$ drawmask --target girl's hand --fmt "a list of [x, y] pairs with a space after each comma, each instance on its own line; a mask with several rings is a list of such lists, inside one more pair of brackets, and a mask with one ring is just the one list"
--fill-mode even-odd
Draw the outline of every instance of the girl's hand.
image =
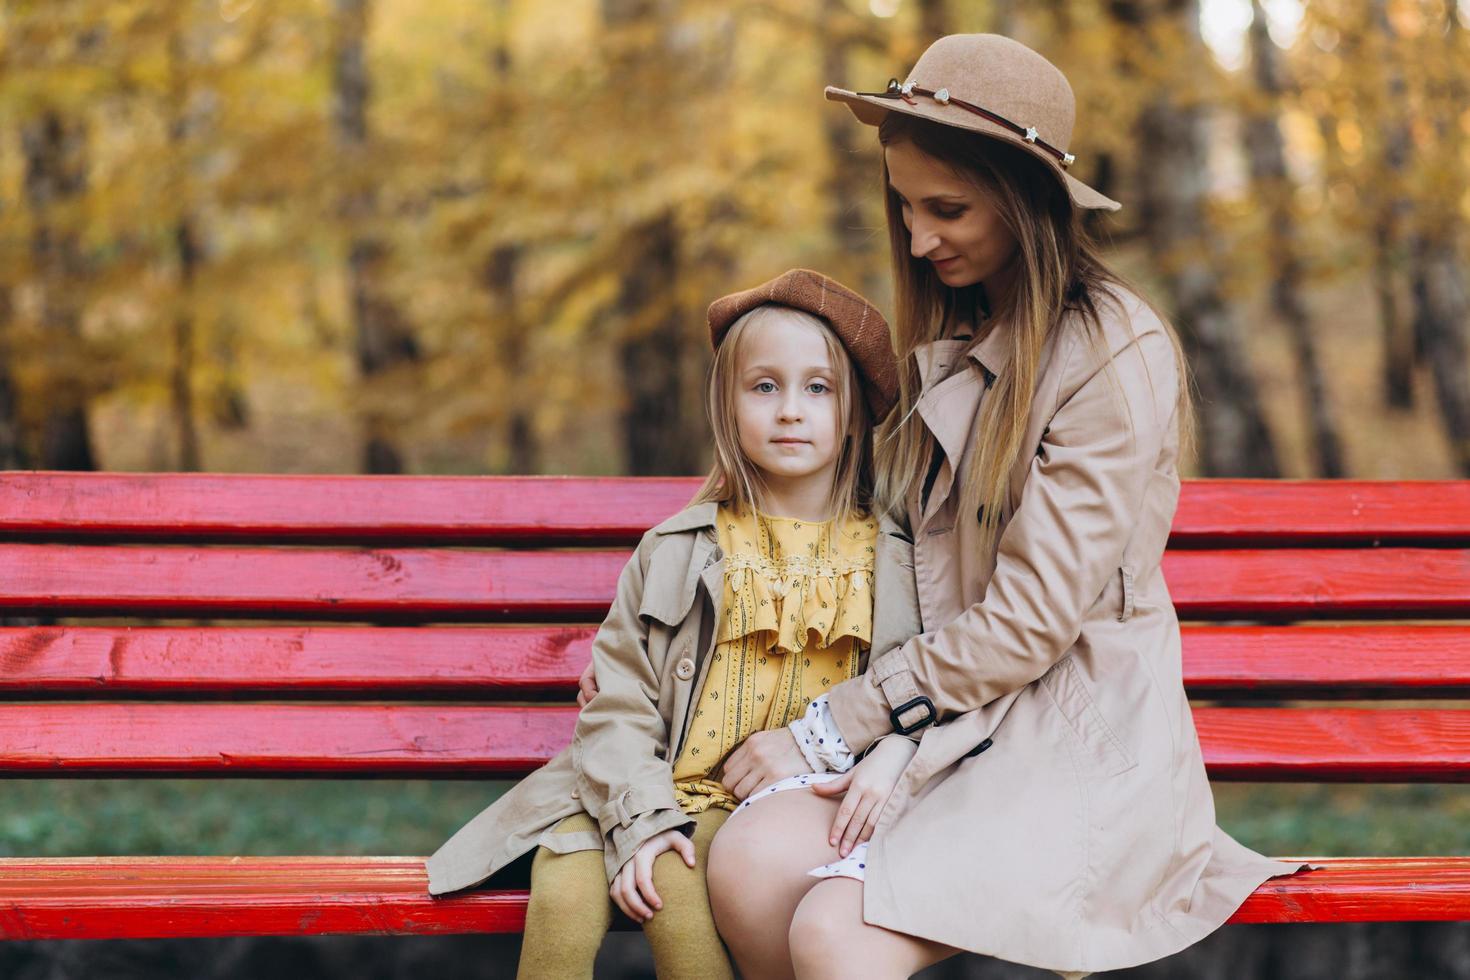
[[765, 786], [790, 776], [812, 772], [811, 768], [802, 754], [790, 729], [782, 728], [752, 733], [727, 757], [720, 780], [736, 799], [744, 800]]
[[595, 677], [593, 662], [590, 660], [578, 680], [578, 692], [576, 700], [579, 710], [584, 707], [597, 694], [599, 690]]
[[906, 737], [883, 738], [861, 761], [837, 779], [812, 786], [812, 791], [820, 796], [833, 798], [846, 795], [839, 808], [829, 835], [829, 844], [838, 847], [840, 857], [846, 857], [858, 842], [869, 840], [902, 773], [917, 750], [917, 744]]
[[679, 830], [668, 830], [646, 840], [625, 864], [611, 884], [610, 897], [628, 917], [641, 924], [651, 919], [655, 910], [662, 910], [662, 903], [654, 888], [652, 878], [652, 866], [655, 858], [666, 851], [677, 851], [689, 868], [694, 868], [696, 863], [695, 850], [692, 840]]

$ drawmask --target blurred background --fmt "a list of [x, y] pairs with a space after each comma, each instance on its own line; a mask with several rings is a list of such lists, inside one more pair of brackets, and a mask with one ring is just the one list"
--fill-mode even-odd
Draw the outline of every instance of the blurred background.
[[[681, 474], [704, 468], [705, 305], [798, 264], [834, 275], [892, 308], [875, 132], [821, 97], [823, 84], [879, 90], [942, 33], [997, 30], [1034, 46], [1066, 71], [1079, 98], [1074, 172], [1125, 206], [1093, 221], [1117, 265], [1173, 316], [1190, 349], [1201, 397], [1201, 451], [1187, 475], [1402, 479], [1470, 477], [1470, 276], [1463, 232], [1470, 194], [1470, 2], [1447, 0], [764, 0], [745, 3], [657, 0], [0, 0], [0, 468], [284, 472]], [[0, 854], [425, 854], [503, 788], [483, 782], [10, 780], [0, 797]], [[107, 976], [402, 975], [429, 967], [447, 976], [506, 976], [515, 940], [460, 939], [0, 945], [0, 974], [24, 977]], [[1218, 786], [1221, 824], [1249, 845], [1276, 854], [1470, 854], [1470, 792], [1451, 786]], [[1461, 927], [1228, 928], [1190, 955], [1138, 977], [1470, 977], [1470, 932]], [[610, 942], [608, 975], [638, 975], [647, 962], [635, 935]], [[1037, 976], [964, 960], [935, 975]]]
[[821, 96], [824, 83], [879, 90], [941, 33], [994, 29], [1047, 53], [1072, 79], [1079, 103], [1075, 173], [1126, 205], [1095, 223], [1117, 263], [1170, 312], [1189, 341], [1204, 407], [1199, 475], [1426, 477], [1470, 476], [1470, 297], [1461, 231], [1470, 202], [1470, 5], [1454, 0], [1059, 0], [1043, 3], [949, 0], [569, 0], [553, 4], [515, 0], [6, 0], [0, 11], [0, 463], [10, 467], [298, 472], [692, 473], [703, 469], [704, 305], [796, 264], [835, 274], [888, 308], [890, 293], [875, 132]]

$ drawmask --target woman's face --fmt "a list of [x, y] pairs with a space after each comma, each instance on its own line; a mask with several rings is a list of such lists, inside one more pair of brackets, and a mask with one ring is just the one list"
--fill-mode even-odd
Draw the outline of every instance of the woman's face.
[[910, 232], [912, 257], [930, 262], [941, 281], [952, 289], [983, 282], [993, 299], [1003, 292], [1010, 279], [1017, 241], [1004, 224], [997, 210], [975, 186], [954, 173], [946, 164], [924, 153], [909, 141], [895, 142], [883, 148], [891, 187], [900, 199], [904, 224]]

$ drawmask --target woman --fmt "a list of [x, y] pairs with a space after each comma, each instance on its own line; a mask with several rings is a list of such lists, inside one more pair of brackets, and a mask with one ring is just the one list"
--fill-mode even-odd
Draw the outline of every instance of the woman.
[[[1061, 71], [1018, 42], [990, 34], [943, 37], [926, 51], [906, 81], [874, 94], [826, 89], [880, 134], [896, 285], [896, 347], [901, 363], [899, 403], [879, 437], [879, 497], [908, 518], [921, 632], [813, 705], [807, 730], [821, 734], [822, 717], [857, 756], [885, 734], [908, 734], [920, 744], [880, 811], [869, 846], [854, 845], [852, 805], [808, 790], [756, 799], [715, 838], [709, 868], [711, 900], [721, 933], [747, 977], [904, 976], [958, 951], [969, 950], [1073, 975], [1132, 966], [1176, 952], [1215, 930], [1265, 879], [1298, 869], [1248, 851], [1219, 829], [1182, 680], [1178, 623], [1159, 566], [1178, 498], [1177, 456], [1190, 416], [1185, 366], [1175, 334], [1147, 303], [1110, 271], [1081, 225], [1084, 212], [1120, 206], [1070, 175], [1073, 93]], [[791, 772], [802, 756], [790, 732], [773, 730], [746, 741], [753, 792]], [[832, 769], [850, 768], [852, 785], [884, 785], [887, 770], [865, 780], [864, 767], [884, 763], [834, 752], [820, 760]]]

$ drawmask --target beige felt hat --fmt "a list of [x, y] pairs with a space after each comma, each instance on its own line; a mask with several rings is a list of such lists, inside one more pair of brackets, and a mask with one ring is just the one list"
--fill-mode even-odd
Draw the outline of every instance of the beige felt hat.
[[824, 90], [828, 100], [845, 102], [860, 122], [877, 126], [889, 111], [900, 112], [1000, 139], [1026, 150], [1051, 168], [1065, 185], [1077, 207], [1114, 211], [1122, 206], [1066, 172], [1075, 159], [1068, 151], [1075, 118], [1075, 98], [1065, 75], [1041, 55], [1015, 40], [995, 34], [957, 34], [940, 38], [925, 51], [903, 82], [891, 79], [885, 92], [860, 93], [830, 86]]
[[826, 320], [844, 345], [859, 374], [864, 398], [875, 423], [883, 419], [896, 401], [898, 388], [897, 366], [891, 343], [888, 324], [880, 312], [862, 296], [823, 274], [808, 269], [792, 269], [758, 286], [719, 298], [710, 305], [707, 312], [712, 347], [718, 347], [727, 332], [739, 317], [763, 304], [775, 304], [805, 311]]

